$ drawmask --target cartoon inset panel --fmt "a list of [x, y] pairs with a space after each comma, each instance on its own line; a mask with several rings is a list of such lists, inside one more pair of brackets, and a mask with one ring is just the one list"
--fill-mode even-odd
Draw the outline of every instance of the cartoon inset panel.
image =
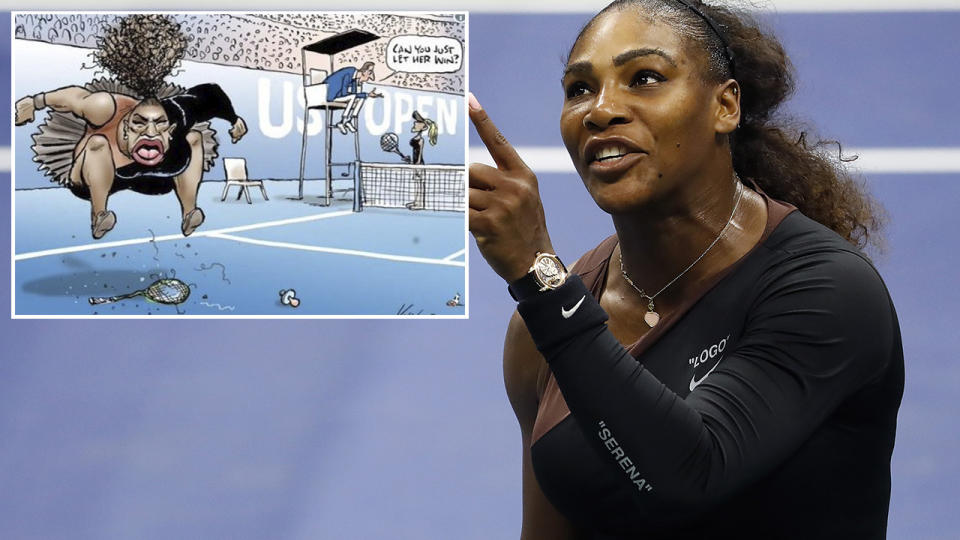
[[15, 13], [13, 52], [14, 103], [13, 316], [290, 316], [418, 315], [465, 316], [466, 310], [465, 125], [466, 15], [462, 13], [351, 13], [95, 13]]

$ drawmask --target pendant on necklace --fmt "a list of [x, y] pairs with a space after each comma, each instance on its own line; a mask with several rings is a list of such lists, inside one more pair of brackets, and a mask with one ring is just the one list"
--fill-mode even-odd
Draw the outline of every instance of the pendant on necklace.
[[646, 323], [649, 327], [653, 327], [659, 322], [660, 318], [659, 314], [655, 311], [655, 307], [654, 303], [653, 298], [650, 298], [648, 305], [648, 312], [644, 314], [643, 318]]

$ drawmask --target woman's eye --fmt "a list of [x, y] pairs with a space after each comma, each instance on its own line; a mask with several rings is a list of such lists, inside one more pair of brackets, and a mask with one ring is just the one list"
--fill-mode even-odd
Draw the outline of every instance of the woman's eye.
[[641, 71], [635, 75], [631, 83], [632, 86], [641, 86], [663, 81], [666, 79], [656, 72], [648, 71]]
[[566, 95], [567, 99], [577, 97], [583, 95], [589, 91], [589, 87], [584, 83], [580, 82], [576, 82], [567, 86], [566, 91]]

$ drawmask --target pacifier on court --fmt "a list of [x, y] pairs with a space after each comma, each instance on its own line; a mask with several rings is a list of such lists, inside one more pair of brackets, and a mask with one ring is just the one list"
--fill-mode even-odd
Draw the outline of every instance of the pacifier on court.
[[296, 291], [293, 289], [284, 289], [279, 292], [281, 304], [290, 306], [296, 309], [300, 304], [300, 300], [296, 296]]

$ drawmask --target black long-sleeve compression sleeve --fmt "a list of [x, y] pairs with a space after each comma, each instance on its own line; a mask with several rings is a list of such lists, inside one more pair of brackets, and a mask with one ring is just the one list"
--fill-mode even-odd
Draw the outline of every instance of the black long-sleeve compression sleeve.
[[[597, 450], [637, 488], [637, 511], [655, 519], [670, 519], [660, 514], [667, 508], [687, 513], [709, 508], [770, 471], [790, 456], [846, 397], [879, 377], [889, 361], [896, 319], [885, 287], [873, 267], [858, 255], [842, 250], [791, 258], [768, 272], [743, 299], [752, 303], [745, 313], [743, 332], [709, 376], [686, 397], [677, 395], [643, 367], [643, 356], [635, 360], [605, 326], [607, 315], [575, 274], [560, 289], [522, 300], [518, 308], [537, 346], [547, 360], [572, 415]], [[566, 315], [581, 301], [573, 316]]]

